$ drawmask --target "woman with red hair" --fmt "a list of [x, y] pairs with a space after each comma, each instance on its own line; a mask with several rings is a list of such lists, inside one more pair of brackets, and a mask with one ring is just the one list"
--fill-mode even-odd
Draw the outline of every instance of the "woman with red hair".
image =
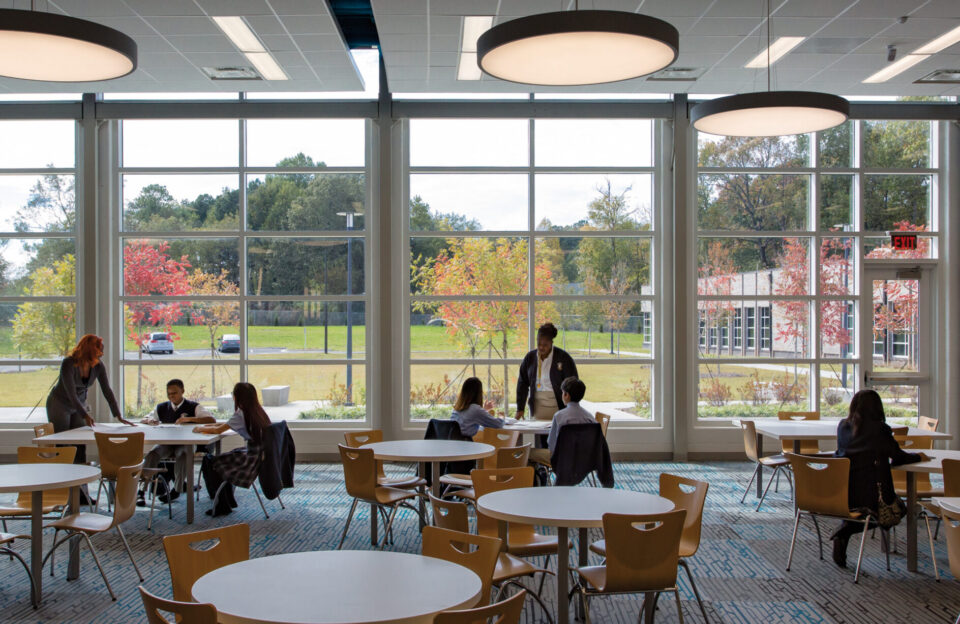
[[[47, 417], [57, 432], [94, 424], [87, 401], [88, 388], [97, 380], [113, 416], [125, 424], [133, 424], [122, 417], [116, 400], [107, 378], [105, 367], [101, 360], [104, 352], [103, 340], [99, 336], [88, 334], [82, 337], [72, 351], [62, 362], [59, 377], [49, 394], [46, 403]], [[75, 463], [85, 463], [85, 447], [81, 445], [77, 450]]]

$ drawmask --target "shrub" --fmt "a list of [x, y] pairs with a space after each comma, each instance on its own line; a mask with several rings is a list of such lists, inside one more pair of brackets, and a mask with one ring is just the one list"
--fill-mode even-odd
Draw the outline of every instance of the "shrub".
[[708, 401], [711, 406], [723, 406], [727, 404], [731, 398], [732, 393], [729, 387], [716, 378], [711, 378], [705, 381], [701, 380], [700, 389], [701, 397]]
[[366, 416], [366, 406], [322, 406], [318, 404], [313, 409], [300, 412], [298, 418], [302, 420], [363, 420]]
[[759, 379], [759, 372], [755, 371], [748, 380], [740, 386], [739, 391], [741, 399], [747, 403], [756, 406], [762, 405], [765, 401], [764, 394], [766, 385]]
[[410, 391], [410, 400], [411, 404], [424, 405], [434, 405], [441, 403], [453, 404], [456, 400], [456, 390], [451, 387], [452, 383], [448, 375], [445, 374], [442, 382], [413, 385]]
[[806, 393], [808, 385], [805, 377], [798, 375], [792, 379], [788, 373], [784, 373], [781, 379], [770, 382], [770, 389], [774, 399], [779, 403], [800, 402]]
[[630, 383], [631, 383], [636, 413], [639, 415], [642, 410], [649, 411], [651, 400], [651, 391], [650, 384], [644, 380], [631, 378]]

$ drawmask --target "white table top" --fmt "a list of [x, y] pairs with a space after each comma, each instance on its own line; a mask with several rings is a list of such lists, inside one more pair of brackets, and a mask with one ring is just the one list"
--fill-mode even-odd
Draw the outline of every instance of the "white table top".
[[579, 528], [602, 527], [602, 516], [606, 513], [633, 514], [653, 514], [671, 511], [675, 506], [670, 500], [656, 495], [627, 490], [585, 487], [562, 487], [541, 487], [508, 489], [483, 495], [477, 501], [478, 510], [493, 518], [510, 522]]
[[545, 435], [549, 434], [551, 427], [552, 421], [538, 420], [526, 420], [520, 421], [513, 424], [504, 424], [503, 431], [517, 431], [523, 433]]
[[111, 434], [141, 432], [145, 434], [144, 444], [192, 445], [197, 444], [208, 444], [216, 441], [225, 435], [234, 434], [232, 430], [223, 434], [204, 434], [194, 433], [193, 429], [197, 424], [181, 425], [151, 426], [146, 425], [128, 426], [119, 426], [98, 424], [92, 429], [88, 427], [82, 427], [32, 439], [34, 444], [41, 445], [68, 444], [95, 444], [94, 432]]
[[947, 459], [960, 460], [960, 451], [951, 450], [927, 449], [917, 450], [932, 458], [926, 461], [892, 467], [896, 470], [901, 470], [905, 472], [928, 473], [942, 473], [942, 460]]
[[[201, 577], [191, 589], [196, 602], [215, 604], [220, 624], [311, 624], [380, 623], [431, 624], [435, 614], [441, 611], [472, 607], [479, 598], [482, 586], [479, 577], [469, 569], [446, 561], [413, 554], [377, 551], [320, 551], [277, 555], [244, 561], [217, 569]], [[257, 591], [244, 591], [254, 586]]]
[[945, 508], [954, 513], [960, 513], [960, 497], [935, 497], [931, 500], [939, 506]]
[[[753, 420], [757, 432], [776, 439], [827, 440], [836, 439], [839, 420], [782, 421], [775, 419], [758, 419]], [[906, 435], [913, 436], [947, 440], [952, 439], [953, 435], [940, 432], [932, 432], [927, 430], [911, 427]]]
[[491, 445], [466, 441], [444, 440], [396, 440], [366, 444], [362, 447], [374, 449], [376, 459], [391, 461], [454, 461], [478, 459], [495, 454], [495, 448]]
[[79, 485], [97, 480], [100, 475], [100, 468], [81, 464], [43, 464], [16, 464], [0, 465], [0, 493], [43, 491]]

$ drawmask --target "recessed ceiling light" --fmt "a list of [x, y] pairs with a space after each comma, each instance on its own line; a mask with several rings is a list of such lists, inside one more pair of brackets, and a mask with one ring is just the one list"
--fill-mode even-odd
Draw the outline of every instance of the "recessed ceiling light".
[[215, 16], [211, 18], [224, 33], [237, 47], [241, 52], [265, 52], [266, 50], [256, 35], [250, 28], [241, 16]]
[[202, 69], [207, 76], [212, 80], [260, 80], [261, 76], [253, 68], [247, 67], [203, 67]]
[[960, 25], [950, 31], [936, 38], [914, 51], [913, 54], [935, 54], [959, 42], [960, 42]]
[[288, 80], [288, 77], [273, 57], [267, 52], [248, 52], [244, 54], [265, 80], [278, 81], [283, 81]]
[[890, 64], [862, 81], [862, 83], [880, 83], [885, 82], [896, 76], [917, 64], [927, 59], [930, 55], [911, 54], [904, 57], [900, 60]]
[[913, 82], [919, 84], [928, 83], [939, 83], [960, 84], [960, 69], [939, 69], [919, 79]]
[[477, 52], [477, 41], [482, 34], [491, 28], [493, 21], [493, 16], [465, 16], [463, 19], [463, 28], [461, 44], [461, 52]]
[[477, 62], [477, 56], [476, 52], [461, 52], [459, 56], [457, 75], [457, 80], [480, 80], [482, 77], [482, 72]]
[[764, 68], [780, 59], [805, 40], [805, 37], [788, 37], [780, 37], [764, 50], [745, 65], [746, 68]]

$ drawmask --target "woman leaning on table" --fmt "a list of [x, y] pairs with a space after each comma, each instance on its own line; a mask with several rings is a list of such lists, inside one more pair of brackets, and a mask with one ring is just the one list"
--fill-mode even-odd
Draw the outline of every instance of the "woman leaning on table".
[[553, 341], [558, 334], [558, 330], [553, 324], [548, 322], [540, 326], [537, 332], [537, 348], [529, 352], [521, 362], [516, 391], [517, 411], [517, 419], [524, 419], [525, 408], [529, 405], [533, 419], [550, 421], [557, 411], [564, 408], [560, 386], [564, 378], [578, 375], [575, 362], [567, 352], [553, 345]]
[[[95, 381], [99, 381], [101, 390], [113, 416], [123, 423], [129, 425], [133, 424], [122, 417], [116, 399], [108, 381], [105, 367], [101, 359], [104, 352], [103, 340], [98, 336], [89, 333], [81, 338], [68, 356], [62, 361], [59, 376], [46, 400], [47, 420], [53, 424], [55, 433], [94, 424], [87, 401], [88, 389]], [[81, 445], [77, 449], [75, 463], [81, 464], [85, 463], [85, 446]]]

